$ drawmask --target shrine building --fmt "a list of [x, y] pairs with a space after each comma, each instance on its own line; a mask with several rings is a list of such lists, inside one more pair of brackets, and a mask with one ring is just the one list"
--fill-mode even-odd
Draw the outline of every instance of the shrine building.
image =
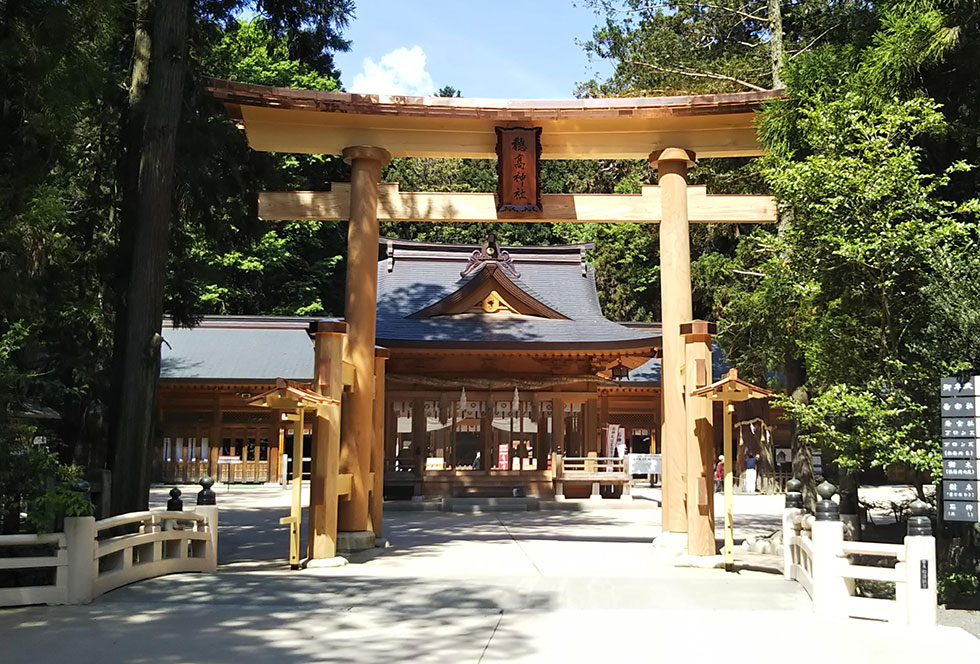
[[[481, 246], [423, 243], [381, 238], [377, 271], [377, 344], [390, 352], [385, 379], [384, 425], [385, 493], [388, 497], [467, 495], [553, 495], [552, 454], [576, 457], [616, 455], [610, 446], [623, 444], [632, 452], [659, 452], [660, 408], [659, 359], [661, 341], [659, 324], [619, 324], [603, 317], [597, 294], [594, 268], [584, 260], [592, 244], [502, 248], [491, 240]], [[165, 327], [161, 380], [161, 438], [155, 454], [154, 477], [161, 481], [192, 481], [204, 473], [238, 482], [274, 482], [282, 475], [281, 457], [292, 449], [294, 423], [275, 410], [251, 408], [249, 399], [272, 388], [278, 378], [310, 390], [313, 381], [314, 349], [308, 330], [314, 318], [212, 316], [193, 329]], [[218, 456], [237, 456], [242, 463], [217, 467]], [[623, 432], [615, 443], [606, 436], [611, 423]], [[567, 487], [569, 497], [589, 490], [589, 486]]]

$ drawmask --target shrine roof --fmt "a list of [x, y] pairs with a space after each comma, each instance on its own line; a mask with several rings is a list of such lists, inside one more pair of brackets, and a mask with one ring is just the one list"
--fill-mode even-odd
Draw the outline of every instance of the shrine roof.
[[542, 127], [542, 159], [646, 158], [653, 150], [677, 146], [693, 150], [701, 157], [755, 156], [762, 153], [754, 125], [755, 115], [765, 102], [784, 97], [783, 90], [720, 94], [652, 97], [543, 100], [424, 97], [300, 90], [209, 79], [208, 88], [213, 96], [223, 102], [230, 116], [244, 126], [253, 149], [286, 152], [338, 154], [349, 145], [377, 145], [397, 156], [495, 158], [495, 125], [531, 124]]
[[[650, 352], [661, 345], [659, 332], [632, 329], [606, 319], [602, 313], [596, 289], [594, 268], [583, 261], [590, 244], [543, 247], [500, 247], [500, 258], [509, 255], [510, 260], [474, 260], [482, 249], [479, 245], [435, 245], [382, 238], [381, 243], [389, 256], [378, 263], [378, 295], [377, 338], [380, 345], [392, 347], [587, 350], [633, 350]], [[464, 312], [439, 315], [418, 315], [463, 289], [483, 271], [507, 262], [513, 271], [507, 279], [544, 310], [557, 313], [553, 317], [507, 313]], [[471, 272], [466, 273], [472, 257], [474, 261]]]
[[307, 330], [311, 318], [231, 316], [207, 316], [194, 328], [173, 327], [169, 322], [164, 324], [162, 335], [166, 342], [161, 349], [161, 380], [272, 381], [279, 377], [302, 381], [313, 380], [314, 352]]

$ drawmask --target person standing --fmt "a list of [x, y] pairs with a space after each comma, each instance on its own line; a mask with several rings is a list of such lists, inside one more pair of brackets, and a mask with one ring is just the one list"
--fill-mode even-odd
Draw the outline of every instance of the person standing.
[[759, 458], [758, 454], [750, 456], [746, 459], [745, 488], [746, 493], [756, 493], [757, 470], [757, 466]]
[[716, 464], [714, 472], [715, 492], [718, 493], [722, 491], [724, 476], [724, 456], [720, 455]]

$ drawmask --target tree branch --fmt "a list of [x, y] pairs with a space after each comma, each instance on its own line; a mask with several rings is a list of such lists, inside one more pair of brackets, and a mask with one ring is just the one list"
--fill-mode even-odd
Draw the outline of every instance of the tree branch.
[[747, 19], [768, 23], [770, 19], [732, 8], [703, 2], [693, 2], [689, 3], [684, 3], [696, 8], [702, 6], [711, 9], [716, 9], [733, 13]]
[[837, 25], [832, 26], [826, 30], [816, 37], [799, 51], [794, 52], [792, 56], [790, 56], [789, 61], [795, 58], [799, 55], [810, 49], [815, 43], [829, 32], [839, 26], [839, 24], [835, 24]]
[[683, 4], [694, 8], [703, 7], [725, 11], [741, 16], [747, 19], [763, 22], [768, 22], [768, 18], [749, 13], [741, 10], [714, 4], [694, 1], [690, 2], [660, 0], [648, 3], [644, 7], [635, 9], [627, 9], [611, 8], [613, 13], [620, 13], [624, 14], [635, 13], [646, 10], [657, 9], [672, 9], [674, 5]]
[[684, 76], [730, 81], [756, 91], [766, 91], [767, 89], [731, 76], [710, 72], [702, 72], [679, 69], [668, 68], [648, 63], [631, 60], [623, 60], [624, 63], [638, 66], [647, 67], [665, 73], [676, 74]]

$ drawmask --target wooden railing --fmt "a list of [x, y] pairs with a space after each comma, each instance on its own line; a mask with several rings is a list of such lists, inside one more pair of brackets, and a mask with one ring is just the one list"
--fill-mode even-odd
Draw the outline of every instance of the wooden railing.
[[623, 497], [629, 497], [630, 478], [625, 459], [621, 458], [589, 456], [585, 457], [565, 457], [555, 453], [552, 463], [556, 499], [564, 499], [564, 483], [586, 483], [591, 484], [592, 489], [590, 498], [601, 499], [600, 487], [604, 485], [622, 486]]

